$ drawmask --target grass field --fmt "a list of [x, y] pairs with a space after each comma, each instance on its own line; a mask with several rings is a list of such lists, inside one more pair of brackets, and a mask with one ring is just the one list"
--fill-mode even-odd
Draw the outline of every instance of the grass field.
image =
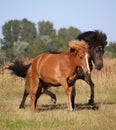
[[9, 71], [5, 70], [4, 73], [0, 73], [0, 130], [116, 130], [116, 59], [105, 59], [104, 62], [104, 68], [100, 71], [93, 70], [92, 74], [92, 78], [95, 84], [95, 104], [96, 102], [94, 109], [86, 104], [87, 103], [89, 99], [90, 91], [89, 86], [84, 82], [80, 80], [77, 80], [76, 85], [76, 94], [77, 92], [75, 103], [75, 111], [71, 112], [67, 110], [67, 96], [64, 92], [64, 91], [61, 87], [57, 88], [51, 88], [51, 91], [55, 93], [57, 96], [57, 102], [55, 105], [51, 102], [50, 97], [46, 96], [48, 95], [43, 94], [38, 101], [37, 108], [37, 112], [32, 112], [31, 109], [30, 97], [29, 96], [26, 102], [26, 109], [22, 110], [18, 108], [23, 94], [25, 80], [11, 75]]

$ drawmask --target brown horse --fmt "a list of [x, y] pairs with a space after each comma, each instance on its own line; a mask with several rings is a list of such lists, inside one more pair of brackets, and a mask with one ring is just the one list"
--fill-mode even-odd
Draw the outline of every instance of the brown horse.
[[[85, 75], [90, 74], [90, 70], [88, 62], [89, 56], [87, 52], [88, 52], [88, 47], [86, 43], [84, 41], [72, 40], [73, 41], [69, 42], [69, 47], [68, 51], [60, 53], [45, 53], [41, 54], [34, 58], [31, 64], [32, 65], [26, 65], [25, 68], [29, 68], [27, 73], [26, 76], [26, 81], [24, 94], [23, 99], [21, 103], [20, 108], [23, 108], [25, 100], [28, 94], [31, 94], [31, 98], [32, 110], [35, 110], [37, 101], [42, 92], [42, 90], [43, 88], [45, 92], [51, 85], [56, 86], [62, 86], [65, 90], [65, 91], [68, 96], [68, 105], [70, 110], [73, 110], [74, 108], [74, 103], [75, 91], [74, 84], [78, 76], [77, 70], [78, 66], [82, 68]], [[15, 72], [17, 72], [12, 69], [14, 68], [17, 69], [13, 66], [9, 66], [9, 69], [13, 70]]]

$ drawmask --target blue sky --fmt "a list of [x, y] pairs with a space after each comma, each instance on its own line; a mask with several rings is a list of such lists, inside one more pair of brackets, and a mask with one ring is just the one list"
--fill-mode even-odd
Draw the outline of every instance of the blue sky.
[[69, 26], [73, 26], [79, 29], [83, 32], [83, 31], [94, 30], [98, 29], [106, 33], [108, 37], [108, 41], [116, 41], [116, 0], [56, 0], [29, 0], [0, 0], [0, 39], [2, 36], [1, 31], [2, 26], [8, 21], [12, 19], [17, 19], [22, 20], [20, 19], [26, 18], [36, 24], [40, 21], [44, 20], [48, 20], [54, 24], [54, 26], [57, 30], [61, 28], [61, 27], [65, 27], [68, 28]]

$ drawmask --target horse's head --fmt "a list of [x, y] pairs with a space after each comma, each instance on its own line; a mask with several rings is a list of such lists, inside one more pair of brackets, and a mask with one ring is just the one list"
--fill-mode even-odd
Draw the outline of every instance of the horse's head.
[[90, 58], [91, 58], [95, 66], [95, 67], [97, 70], [101, 70], [103, 67], [103, 59], [104, 49], [107, 44], [107, 38], [106, 34], [103, 33], [98, 31], [95, 31], [92, 37], [93, 37], [92, 41], [88, 43], [89, 45], [90, 50], [89, 48], [90, 52], [88, 53], [90, 54]]
[[99, 70], [101, 70], [103, 67], [103, 58], [104, 50], [104, 46], [95, 46], [91, 48], [90, 51], [90, 57], [92, 60], [94, 64], [96, 69]]
[[75, 61], [78, 67], [79, 65], [83, 70], [85, 74], [90, 74], [90, 70], [88, 60], [89, 60], [88, 49], [88, 44], [87, 46], [86, 42], [77, 40], [73, 40], [69, 42], [70, 51], [75, 57]]
[[89, 52], [90, 58], [93, 62], [95, 66], [96, 69], [98, 70], [102, 69], [103, 65], [103, 60], [104, 48], [107, 44], [107, 38], [106, 34], [105, 34], [101, 32], [96, 30], [97, 31], [91, 31], [85, 32], [81, 34], [77, 37], [77, 39], [86, 41], [89, 47]]

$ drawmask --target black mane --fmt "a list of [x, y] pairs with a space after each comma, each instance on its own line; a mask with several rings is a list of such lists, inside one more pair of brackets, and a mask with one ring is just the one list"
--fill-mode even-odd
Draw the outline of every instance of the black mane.
[[89, 44], [98, 45], [105, 46], [107, 44], [107, 40], [106, 42], [107, 38], [106, 34], [101, 32], [97, 30], [93, 31], [90, 31], [84, 32], [77, 36], [76, 39], [81, 40], [83, 40]]

